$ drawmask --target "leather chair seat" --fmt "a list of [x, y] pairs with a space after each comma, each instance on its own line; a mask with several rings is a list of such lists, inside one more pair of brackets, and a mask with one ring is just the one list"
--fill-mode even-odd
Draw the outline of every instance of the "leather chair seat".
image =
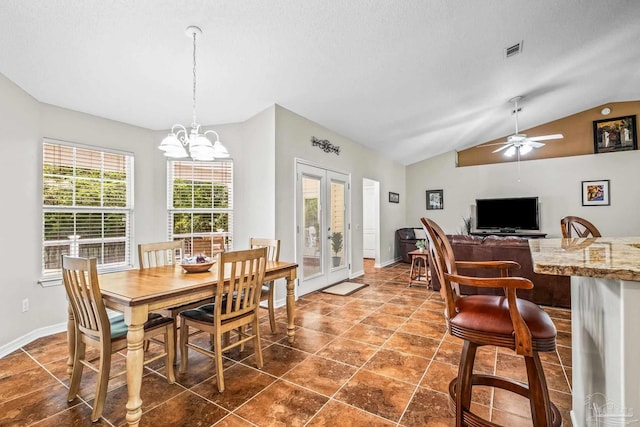
[[[124, 315], [119, 315], [110, 319], [110, 329], [112, 341], [113, 340], [127, 336], [128, 328], [124, 320]], [[149, 330], [161, 325], [171, 323], [173, 322], [173, 319], [161, 315], [157, 313], [149, 313], [147, 322], [145, 322], [144, 326], [144, 330]]]
[[[456, 300], [456, 316], [448, 320], [453, 334], [466, 340], [465, 334], [485, 334], [489, 337], [501, 336], [513, 341], [514, 337], [514, 330], [508, 307], [507, 298], [503, 296], [481, 295], [470, 295]], [[517, 304], [518, 310], [531, 333], [533, 347], [539, 351], [548, 351], [547, 347], [555, 347], [556, 329], [548, 314], [541, 309], [536, 304], [517, 298]]]

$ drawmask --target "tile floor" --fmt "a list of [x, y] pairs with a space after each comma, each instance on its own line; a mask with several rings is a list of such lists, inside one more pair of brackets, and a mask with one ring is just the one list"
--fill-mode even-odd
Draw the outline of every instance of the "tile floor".
[[[217, 393], [212, 360], [190, 351], [188, 371], [171, 386], [165, 381], [163, 363], [159, 361], [145, 369], [142, 387], [143, 411], [142, 426], [454, 426], [448, 407], [447, 385], [455, 374], [462, 342], [446, 334], [442, 314], [442, 301], [438, 293], [419, 287], [407, 287], [409, 265], [400, 263], [381, 269], [374, 269], [371, 262], [365, 262], [365, 275], [351, 281], [362, 281], [370, 285], [348, 297], [314, 293], [298, 299], [296, 318], [296, 342], [291, 346], [286, 339], [285, 309], [278, 309], [278, 334], [271, 335], [266, 316], [262, 320], [264, 369], [255, 369], [252, 347], [232, 352], [225, 358], [225, 393]], [[64, 333], [38, 339], [0, 360], [0, 426], [89, 426], [95, 376], [85, 368], [80, 397], [69, 403], [66, 398], [69, 379], [66, 373], [67, 347]], [[548, 308], [558, 330], [558, 352], [543, 355], [543, 363], [552, 399], [561, 411], [565, 426], [570, 425], [571, 391], [571, 311]], [[476, 412], [501, 425], [529, 426], [527, 400], [518, 396], [484, 387], [474, 391], [473, 402]], [[476, 369], [526, 382], [524, 362], [508, 349], [483, 348], [479, 354]], [[126, 385], [125, 376], [111, 380], [103, 416], [95, 426], [120, 426], [125, 424]], [[112, 370], [124, 369], [124, 356], [115, 355]]]

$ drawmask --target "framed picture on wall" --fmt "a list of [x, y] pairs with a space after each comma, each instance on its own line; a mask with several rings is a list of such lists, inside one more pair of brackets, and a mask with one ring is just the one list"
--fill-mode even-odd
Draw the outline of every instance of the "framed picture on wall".
[[399, 203], [399, 193], [389, 192], [389, 202], [392, 203]]
[[637, 139], [636, 116], [627, 116], [622, 117], [593, 121], [594, 153], [600, 153], [622, 151], [633, 150], [637, 150]]
[[443, 190], [426, 190], [426, 210], [442, 210], [444, 206], [443, 197]]
[[582, 206], [606, 206], [610, 205], [610, 195], [609, 180], [600, 180], [596, 181], [582, 181]]

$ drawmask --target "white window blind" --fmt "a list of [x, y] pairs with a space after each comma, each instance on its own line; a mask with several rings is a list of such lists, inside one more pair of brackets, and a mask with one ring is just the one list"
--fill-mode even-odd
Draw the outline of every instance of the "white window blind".
[[232, 239], [233, 231], [233, 162], [228, 160], [209, 162], [179, 161], [169, 161], [167, 174], [168, 180], [168, 240], [185, 240], [185, 254], [213, 256], [223, 250], [231, 250], [233, 243]]
[[131, 266], [130, 248], [131, 244], [130, 224], [132, 215], [132, 184], [133, 156], [128, 153], [109, 152], [98, 149], [45, 139], [43, 143], [43, 248], [42, 267], [44, 279], [60, 276], [60, 258], [62, 254], [96, 259], [100, 270], [117, 269]]

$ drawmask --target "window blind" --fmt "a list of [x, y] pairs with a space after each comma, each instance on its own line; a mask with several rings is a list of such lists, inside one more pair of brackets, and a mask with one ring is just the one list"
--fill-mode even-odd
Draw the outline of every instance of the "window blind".
[[114, 269], [131, 266], [130, 250], [131, 242], [130, 224], [132, 215], [132, 186], [133, 156], [128, 153], [120, 153], [45, 139], [43, 143], [43, 245], [42, 268], [43, 278], [60, 276], [60, 255], [67, 255], [96, 258], [100, 269]]
[[223, 250], [232, 250], [233, 243], [233, 162], [229, 160], [209, 162], [179, 161], [169, 161], [167, 166], [168, 188], [167, 198], [168, 204], [168, 240], [183, 240], [185, 244], [185, 254], [203, 254], [207, 256], [213, 256]]

